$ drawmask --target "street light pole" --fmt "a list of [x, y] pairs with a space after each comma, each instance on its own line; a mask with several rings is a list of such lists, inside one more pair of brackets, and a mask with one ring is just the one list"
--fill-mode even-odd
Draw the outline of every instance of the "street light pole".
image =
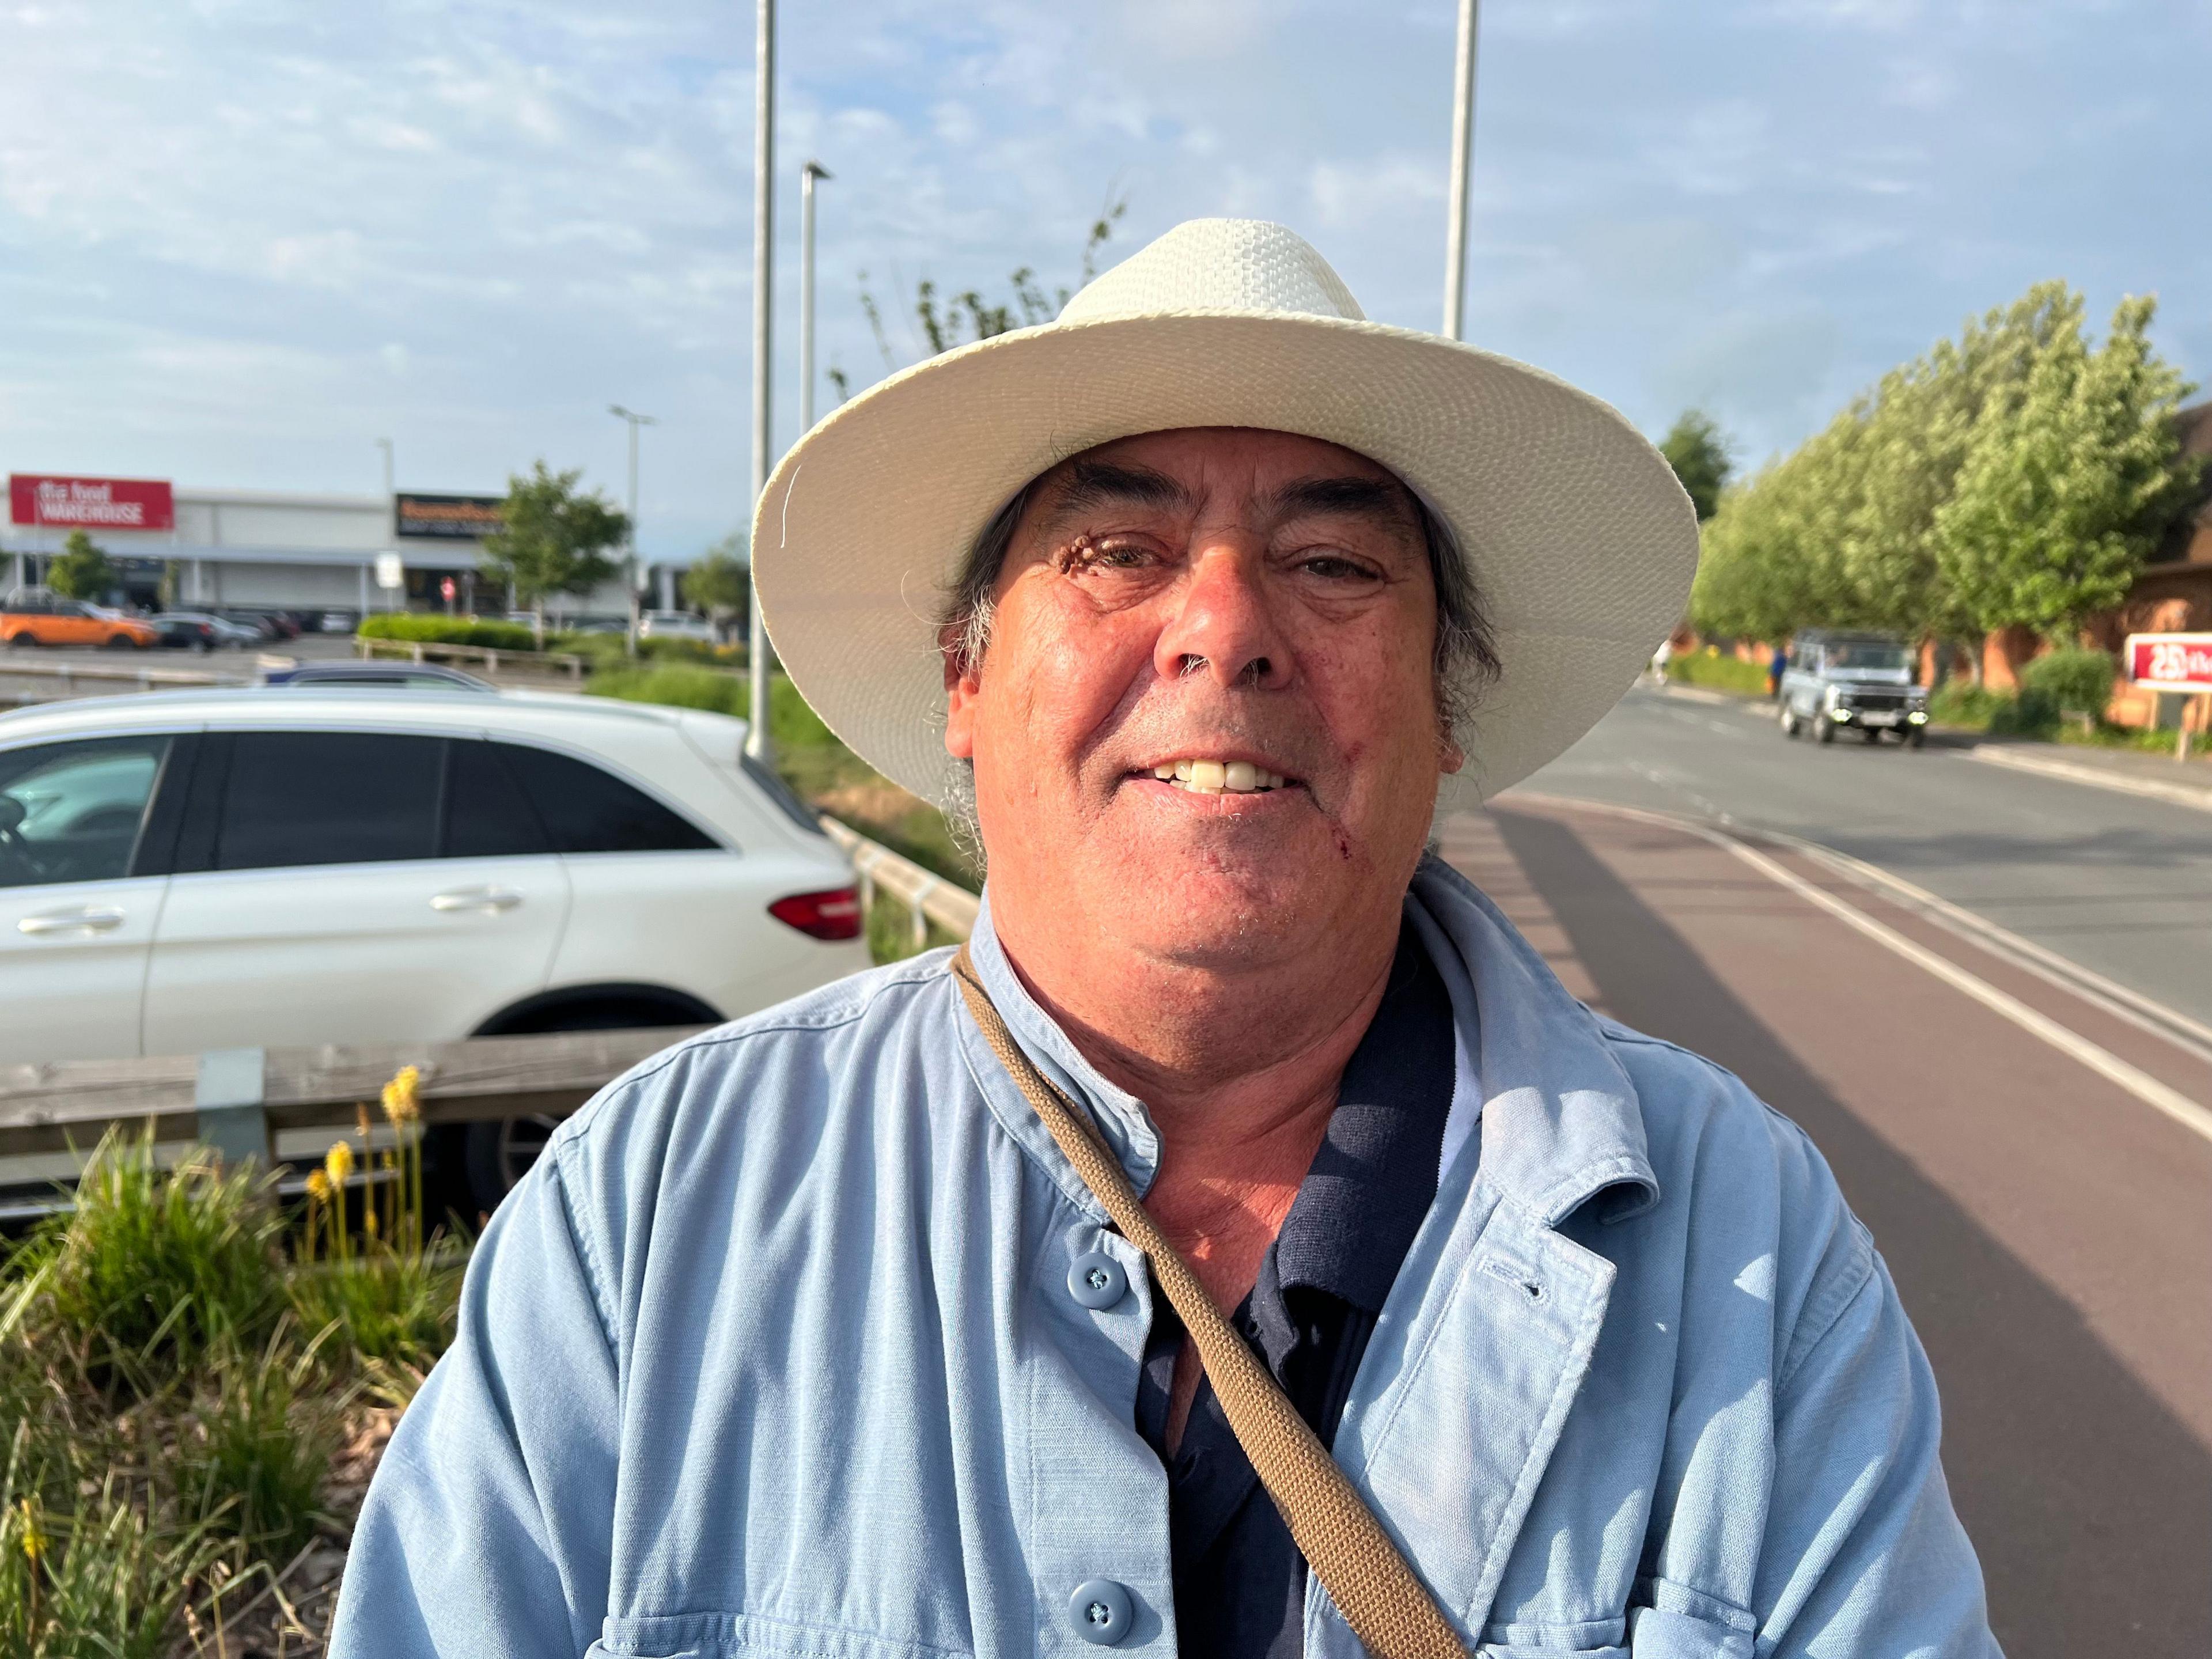
[[1459, 8], [1447, 256], [1443, 333], [1455, 341], [1463, 338], [1463, 309], [1475, 74], [1478, 0], [1462, 0]]
[[[384, 489], [386, 502], [387, 545], [397, 551], [397, 519], [393, 441], [387, 437], [380, 437], [374, 441], [381, 452]], [[367, 586], [365, 578], [362, 588], [362, 606], [363, 617], [368, 615]], [[199, 595], [196, 568], [195, 599]]]
[[[752, 450], [750, 508], [757, 509], [770, 471], [774, 136], [775, 79], [775, 0], [757, 0], [756, 130]], [[770, 726], [770, 647], [761, 607], [757, 570], [757, 548], [749, 548], [748, 557], [755, 563], [755, 579], [750, 586], [748, 753], [766, 764], [774, 759]]]
[[801, 213], [799, 360], [799, 423], [803, 433], [811, 429], [814, 418], [815, 367], [816, 182], [835, 177], [814, 160], [808, 160], [802, 171]]
[[608, 412], [625, 421], [629, 426], [628, 470], [628, 520], [625, 585], [628, 601], [627, 652], [631, 656], [637, 654], [640, 617], [636, 534], [638, 511], [639, 432], [640, 426], [657, 423], [657, 417], [635, 413], [619, 404], [610, 404]]

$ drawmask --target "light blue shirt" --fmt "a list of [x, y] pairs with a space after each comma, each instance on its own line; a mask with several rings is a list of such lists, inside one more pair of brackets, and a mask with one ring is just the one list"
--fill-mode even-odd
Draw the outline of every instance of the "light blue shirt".
[[[1152, 1298], [1140, 1256], [1115, 1232], [973, 1026], [938, 953], [855, 977], [678, 1045], [617, 1080], [568, 1123], [485, 1231], [469, 1270], [458, 1339], [398, 1426], [357, 1525], [333, 1643], [341, 1659], [581, 1654], [861, 1659], [1092, 1654], [1070, 1598], [1117, 1585], [1129, 1609], [1122, 1651], [1175, 1652], [1166, 1475], [1133, 1421]], [[1944, 1487], [1934, 1380], [1885, 1268], [1808, 1138], [1713, 1064], [1598, 1018], [1571, 998], [1501, 915], [1453, 871], [1426, 864], [1406, 904], [1450, 991], [1460, 1044], [1438, 1191], [1366, 1350], [1334, 1449], [1449, 1614], [1483, 1655], [1655, 1659], [1993, 1655], [1978, 1568]], [[1031, 1058], [1092, 1110], [1141, 1190], [1157, 1166], [1158, 1139], [1142, 1104], [1098, 1077], [1020, 987], [991, 930], [988, 902], [972, 949], [993, 997]], [[1304, 1644], [1315, 1659], [1362, 1651], [1323, 1591], [1309, 1583]], [[1122, 1267], [1127, 1289], [1103, 1308], [1077, 1299], [1070, 1264], [1094, 1251]]]

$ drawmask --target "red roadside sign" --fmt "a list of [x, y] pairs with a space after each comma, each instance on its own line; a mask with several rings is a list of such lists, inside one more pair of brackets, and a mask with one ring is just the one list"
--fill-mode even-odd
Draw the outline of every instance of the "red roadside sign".
[[10, 520], [15, 525], [128, 531], [163, 531], [174, 529], [174, 507], [170, 482], [17, 474], [9, 477]]
[[2147, 690], [2185, 693], [2212, 693], [2212, 633], [2130, 635], [2125, 641], [2124, 662], [2129, 679]]

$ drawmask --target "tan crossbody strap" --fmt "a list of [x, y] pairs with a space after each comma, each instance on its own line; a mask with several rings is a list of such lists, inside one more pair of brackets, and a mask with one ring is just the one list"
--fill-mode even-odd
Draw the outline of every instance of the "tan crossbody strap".
[[1160, 1286], [1182, 1319], [1239, 1443], [1283, 1516], [1297, 1547], [1359, 1640], [1381, 1659], [1467, 1659], [1467, 1651], [1428, 1591], [1348, 1479], [1144, 1208], [1120, 1163], [1084, 1109], [1062, 1095], [1023, 1054], [983, 987], [963, 946], [951, 963], [968, 1006], [989, 1045], [1066, 1157], [1121, 1231], [1144, 1253]]

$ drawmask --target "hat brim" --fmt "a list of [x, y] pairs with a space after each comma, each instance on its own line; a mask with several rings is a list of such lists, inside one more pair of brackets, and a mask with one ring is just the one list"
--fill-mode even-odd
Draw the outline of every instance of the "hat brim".
[[894, 375], [837, 410], [787, 453], [763, 490], [752, 526], [753, 572], [772, 644], [799, 690], [836, 735], [878, 770], [924, 799], [943, 804], [960, 775], [942, 743], [945, 702], [935, 623], [963, 554], [1000, 508], [1030, 480], [1072, 454], [1134, 434], [1199, 427], [1269, 428], [1323, 440], [1368, 457], [1400, 476], [1459, 534], [1501, 665], [1456, 732], [1467, 766], [1444, 782], [1439, 810], [1486, 799], [1558, 757], [1615, 704], [1682, 614], [1698, 555], [1696, 514], [1665, 459], [1610, 406], [1529, 366], [1437, 337], [1371, 323], [1302, 315], [1191, 311], [1042, 326], [975, 343]]

